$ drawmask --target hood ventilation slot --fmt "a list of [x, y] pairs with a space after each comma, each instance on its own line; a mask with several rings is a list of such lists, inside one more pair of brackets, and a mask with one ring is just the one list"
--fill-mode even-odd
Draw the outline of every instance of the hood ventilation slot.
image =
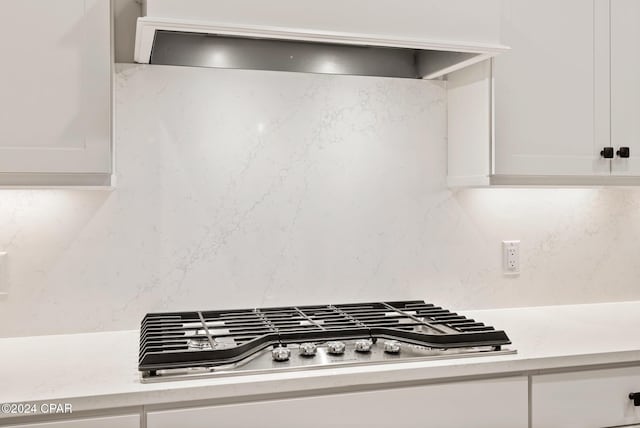
[[167, 31], [156, 31], [150, 59], [151, 64], [235, 69], [263, 70], [345, 75], [371, 76], [422, 79], [440, 77], [446, 69], [468, 61], [477, 62], [478, 53], [456, 52], [390, 47], [325, 43], [287, 40], [265, 39], [185, 32]]

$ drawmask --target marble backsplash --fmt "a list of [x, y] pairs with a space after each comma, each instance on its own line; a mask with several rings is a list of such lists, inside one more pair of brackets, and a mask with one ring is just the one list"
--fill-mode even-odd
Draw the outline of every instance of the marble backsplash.
[[[395, 299], [424, 299], [456, 309], [563, 304], [640, 299], [640, 264], [635, 261], [640, 235], [640, 189], [472, 189], [454, 192], [446, 188], [446, 99], [443, 83], [413, 80], [130, 65], [118, 65], [116, 84], [116, 153], [118, 184], [114, 191], [66, 190], [0, 190], [0, 249], [9, 252], [8, 296], [0, 298], [0, 336], [36, 335], [136, 328], [145, 312]], [[514, 278], [502, 276], [500, 241], [520, 238], [522, 274]]]

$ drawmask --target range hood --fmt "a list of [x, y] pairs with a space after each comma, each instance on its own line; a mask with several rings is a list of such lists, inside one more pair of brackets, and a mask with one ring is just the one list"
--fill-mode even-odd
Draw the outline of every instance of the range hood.
[[[294, 28], [282, 26], [282, 20], [276, 22], [279, 26], [255, 24], [256, 18], [249, 23], [229, 23], [229, 3], [222, 0], [147, 0], [145, 4], [146, 16], [138, 18], [136, 35], [135, 62], [164, 65], [263, 70], [426, 79], [435, 79], [503, 52], [509, 49], [499, 43], [464, 41], [447, 33], [453, 40], [436, 39], [433, 34], [420, 34], [409, 38], [399, 29], [383, 28], [384, 35], [328, 30], [321, 20], [313, 22], [314, 28]], [[432, 22], [460, 18], [461, 25], [469, 25], [460, 16], [460, 9], [454, 14], [441, 6], [454, 0], [421, 0], [420, 5], [437, 4], [438, 8], [429, 11], [429, 18]], [[329, 0], [324, 6], [328, 23], [339, 9], [340, 2], [333, 11]], [[268, 2], [270, 7], [291, 7], [287, 0], [273, 0]], [[265, 13], [261, 24], [274, 24], [273, 14]], [[237, 9], [247, 5], [252, 0], [236, 0]], [[358, 19], [351, 24], [347, 19], [345, 26], [358, 30]], [[243, 11], [230, 9], [236, 21]], [[254, 2], [252, 16], [260, 16], [254, 9], [260, 4]], [[443, 16], [433, 16], [433, 10], [437, 11]], [[394, 11], [402, 11], [402, 7], [394, 7]], [[228, 18], [223, 23], [215, 19]]]

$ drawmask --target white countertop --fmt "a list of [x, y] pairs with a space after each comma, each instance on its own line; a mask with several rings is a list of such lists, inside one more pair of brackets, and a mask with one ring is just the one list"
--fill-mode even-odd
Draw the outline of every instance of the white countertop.
[[74, 412], [88, 410], [199, 400], [229, 399], [266, 394], [272, 397], [294, 395], [298, 391], [346, 390], [383, 384], [424, 382], [492, 375], [496, 376], [606, 364], [640, 363], [640, 302], [504, 309], [460, 312], [467, 316], [506, 331], [518, 353], [511, 355], [327, 369], [297, 372], [177, 381], [141, 384], [137, 369], [139, 331], [128, 331], [0, 339], [0, 403], [30, 402], [56, 402], [71, 403]]

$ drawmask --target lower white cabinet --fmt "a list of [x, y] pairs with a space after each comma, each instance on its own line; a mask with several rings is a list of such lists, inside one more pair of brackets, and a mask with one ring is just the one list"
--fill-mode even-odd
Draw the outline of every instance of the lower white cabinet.
[[215, 426], [227, 428], [241, 428], [252, 427], [271, 428], [369, 427], [391, 427], [406, 428], [421, 427], [456, 428], [466, 427], [483, 428], [526, 428], [528, 424], [528, 385], [526, 376], [507, 378], [361, 392], [226, 405], [148, 412], [147, 417], [147, 428], [209, 428]]
[[122, 428], [140, 428], [140, 415], [128, 415], [108, 417], [68, 420], [64, 420], [53, 422], [48, 422], [28, 424], [11, 425], [7, 428], [75, 428], [111, 428], [115, 427]]
[[597, 428], [627, 425], [640, 423], [640, 407], [635, 407], [629, 397], [630, 392], [640, 392], [640, 367], [612, 369], [532, 376], [532, 428], [551, 428], [564, 427]]

